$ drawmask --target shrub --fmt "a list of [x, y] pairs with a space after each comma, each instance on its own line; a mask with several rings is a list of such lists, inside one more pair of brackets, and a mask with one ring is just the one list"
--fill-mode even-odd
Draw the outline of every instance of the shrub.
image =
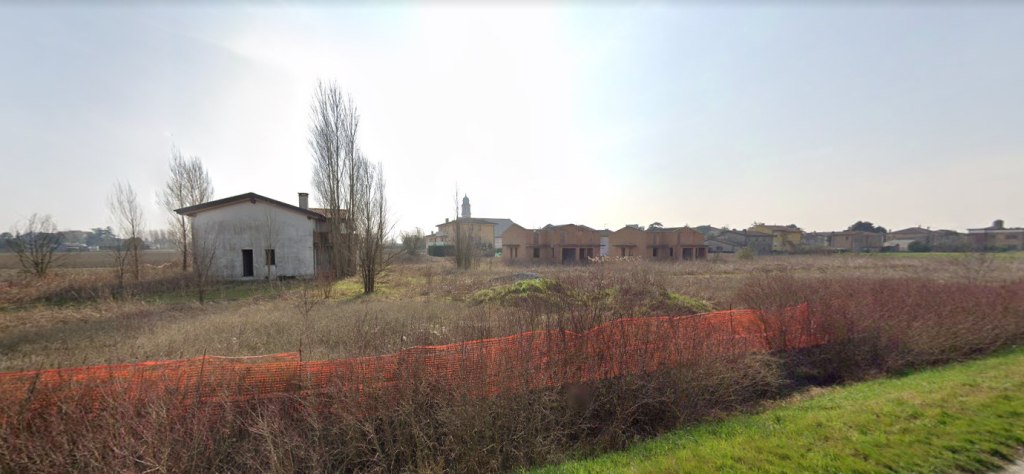
[[927, 244], [919, 241], [912, 241], [908, 246], [908, 251], [913, 252], [929, 252], [933, 249]]
[[755, 256], [755, 253], [753, 249], [749, 247], [745, 247], [736, 251], [736, 255], [737, 259], [745, 261], [753, 260]]
[[[992, 352], [1008, 345], [1024, 343], [1024, 283], [985, 285], [974, 282], [964, 283], [942, 282], [921, 278], [798, 278], [791, 275], [766, 272], [749, 278], [738, 292], [737, 298], [749, 307], [761, 310], [763, 321], [767, 327], [780, 327], [786, 315], [781, 309], [806, 301], [813, 317], [829, 342], [817, 348], [800, 351], [788, 358], [794, 378], [815, 383], [830, 383], [861, 379], [880, 373], [893, 373], [912, 368], [959, 360]], [[773, 350], [786, 351], [784, 336], [768, 343]]]
[[622, 448], [634, 441], [678, 426], [749, 406], [782, 393], [783, 380], [778, 359], [763, 355], [738, 355], [717, 359], [707, 358], [652, 373], [488, 397], [471, 396], [468, 386], [443, 385], [409, 375], [384, 388], [367, 388], [357, 391], [341, 386], [314, 393], [238, 402], [226, 396], [219, 403], [180, 403], [191, 394], [168, 392], [138, 400], [112, 388], [94, 405], [67, 397], [51, 417], [28, 416], [13, 406], [0, 406], [0, 472], [210, 471], [215, 472], [498, 472], [562, 460], [566, 453], [592, 453]]
[[713, 311], [712, 305], [706, 301], [672, 292], [666, 290], [662, 293], [666, 310], [666, 314], [696, 314], [705, 313]]
[[561, 293], [561, 288], [556, 282], [543, 278], [533, 278], [520, 280], [510, 284], [498, 286], [478, 291], [470, 297], [470, 302], [475, 304], [492, 303], [514, 305], [520, 300], [533, 297], [538, 298], [544, 298], [556, 293]]

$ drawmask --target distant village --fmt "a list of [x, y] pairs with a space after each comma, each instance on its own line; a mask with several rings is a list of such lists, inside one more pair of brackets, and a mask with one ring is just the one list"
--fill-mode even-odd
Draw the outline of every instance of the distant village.
[[473, 218], [468, 196], [464, 196], [459, 217], [437, 225], [437, 231], [425, 237], [426, 252], [433, 256], [448, 256], [454, 252], [455, 236], [462, 235], [469, 239], [480, 256], [498, 257], [509, 263], [571, 263], [599, 257], [634, 257], [653, 260], [678, 261], [706, 259], [709, 255], [744, 253], [753, 255], [780, 254], [860, 252], [997, 251], [1024, 250], [1024, 227], [1006, 227], [1002, 220], [996, 220], [990, 226], [970, 229], [966, 234], [952, 230], [913, 227], [891, 232], [867, 222], [857, 222], [845, 231], [807, 232], [795, 224], [779, 225], [756, 223], [746, 229], [717, 228], [707, 225], [692, 227], [669, 227], [656, 222], [647, 226], [627, 225], [617, 230], [597, 229], [578, 224], [547, 225], [538, 229], [527, 229], [507, 218]]
[[[458, 256], [456, 246], [476, 257], [497, 258], [508, 264], [569, 264], [603, 258], [634, 258], [659, 261], [694, 261], [725, 254], [743, 257], [770, 254], [893, 252], [947, 252], [1024, 250], [1024, 227], [1006, 227], [1001, 219], [986, 227], [969, 229], [966, 234], [951, 230], [914, 227], [890, 232], [869, 222], [858, 221], [844, 231], [808, 232], [794, 224], [776, 225], [757, 223], [746, 229], [717, 228], [709, 225], [674, 227], [657, 222], [646, 225], [627, 225], [617, 230], [596, 229], [580, 224], [547, 225], [537, 229], [528, 229], [507, 218], [473, 218], [469, 197], [464, 195], [459, 216], [437, 225], [437, 231], [422, 237], [427, 255], [438, 257]], [[207, 272], [214, 278], [245, 279], [309, 277], [330, 267], [330, 213], [325, 209], [309, 208], [308, 193], [298, 193], [298, 206], [249, 192], [174, 210], [191, 221], [193, 231], [192, 252], [208, 253]], [[132, 239], [119, 238], [110, 227], [79, 231], [60, 231], [58, 252], [114, 250], [125, 248]], [[168, 230], [157, 230], [136, 239], [141, 249], [175, 249], [175, 240]], [[16, 236], [6, 232], [0, 235], [0, 251], [8, 251]]]

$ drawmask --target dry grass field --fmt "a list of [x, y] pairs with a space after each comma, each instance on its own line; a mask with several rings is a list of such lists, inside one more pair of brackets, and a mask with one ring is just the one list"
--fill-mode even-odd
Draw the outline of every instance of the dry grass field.
[[[237, 356], [301, 351], [304, 360], [332, 359], [393, 353], [413, 346], [445, 344], [544, 329], [583, 331], [617, 318], [694, 314], [712, 309], [749, 308], [759, 310], [765, 330], [784, 337], [766, 340], [767, 354], [725, 351], [652, 371], [479, 398], [463, 385], [441, 385], [409, 374], [377, 388], [344, 386], [258, 399], [225, 396], [212, 404], [175, 389], [142, 400], [109, 385], [101, 398], [81, 398], [69, 389], [50, 412], [24, 409], [47, 396], [29, 392], [21, 403], [0, 404], [0, 472], [256, 472], [489, 472], [514, 470], [617, 449], [677, 427], [744, 411], [811, 385], [847, 383], [985, 355], [1024, 342], [1024, 259], [1021, 254], [764, 256], [742, 261], [730, 258], [680, 263], [610, 261], [578, 266], [509, 267], [490, 260], [469, 271], [458, 271], [445, 259], [422, 259], [397, 263], [383, 277], [376, 294], [362, 297], [357, 280], [223, 282], [210, 289], [206, 304], [198, 304], [191, 279], [172, 267], [156, 268], [174, 256], [149, 254], [142, 280], [117, 289], [111, 268], [89, 267], [94, 255], [74, 255], [45, 280], [31, 279], [8, 266], [0, 283], [0, 372], [218, 355]], [[789, 347], [782, 328], [787, 308], [806, 302], [825, 343], [812, 347]], [[613, 358], [635, 349], [606, 343], [595, 350]], [[679, 344], [695, 344], [698, 333], [680, 335]], [[535, 373], [505, 374], [508, 380], [529, 380]]]
[[[10, 371], [190, 357], [206, 354], [234, 356], [296, 351], [301, 348], [304, 358], [321, 359], [381, 354], [419, 345], [432, 345], [513, 334], [533, 329], [564, 328], [583, 330], [616, 317], [687, 313], [686, 308], [666, 307], [668, 294], [684, 296], [708, 303], [714, 310], [743, 307], [736, 293], [754, 275], [781, 275], [813, 279], [857, 278], [878, 279], [905, 278], [952, 282], [1007, 282], [1024, 276], [1024, 259], [1020, 254], [974, 255], [937, 255], [927, 258], [884, 255], [767, 256], [744, 261], [729, 258], [687, 263], [609, 262], [584, 266], [509, 267], [493, 260], [467, 272], [456, 271], [446, 259], [426, 259], [394, 265], [384, 277], [377, 295], [361, 296], [355, 279], [339, 282], [328, 288], [316, 282], [265, 282], [223, 283], [212, 289], [213, 301], [199, 305], [187, 279], [174, 266], [175, 252], [145, 252], [145, 283], [135, 294], [119, 299], [111, 298], [112, 269], [103, 267], [110, 258], [100, 253], [68, 254], [49, 280], [40, 283], [17, 273], [11, 255], [0, 255], [0, 268], [5, 272], [0, 283], [0, 371]], [[479, 292], [507, 285], [526, 272], [559, 283], [568, 290], [587, 295], [614, 289], [617, 296], [591, 304], [570, 300], [541, 302], [530, 307], [487, 303], [473, 297]]]

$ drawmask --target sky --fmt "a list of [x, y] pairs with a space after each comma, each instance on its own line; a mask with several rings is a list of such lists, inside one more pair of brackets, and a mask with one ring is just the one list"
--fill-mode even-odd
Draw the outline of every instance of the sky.
[[145, 205], [147, 228], [166, 228], [167, 215], [155, 196], [167, 178], [171, 147], [201, 158], [211, 175], [217, 198], [252, 192], [297, 205], [297, 192], [312, 192], [309, 132], [312, 91], [318, 80], [335, 81], [356, 103], [360, 116], [359, 144], [369, 159], [382, 164], [396, 232], [419, 227], [428, 233], [456, 211], [455, 190], [470, 197], [474, 217], [509, 218], [526, 227], [568, 223], [615, 229], [627, 224], [710, 225], [744, 228], [755, 222], [798, 225], [807, 230], [841, 230], [861, 219], [893, 229], [917, 226], [965, 230], [1003, 219], [1009, 227], [1024, 224], [1024, 6], [998, 2], [888, 2], [564, 3], [486, 4], [442, 2], [331, 5], [324, 3], [116, 4], [0, 3], [0, 231], [9, 230], [34, 213], [51, 214], [63, 230], [112, 225], [105, 202], [116, 180], [131, 183]]

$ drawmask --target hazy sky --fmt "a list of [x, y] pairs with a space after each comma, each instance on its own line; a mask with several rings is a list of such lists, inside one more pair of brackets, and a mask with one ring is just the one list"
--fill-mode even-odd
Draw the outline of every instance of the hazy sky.
[[748, 226], [754, 221], [799, 225], [808, 230], [839, 230], [860, 219], [895, 229], [917, 225], [959, 229], [985, 226], [998, 217], [1013, 227], [1024, 224], [1024, 8], [1008, 3], [872, 3], [867, 5], [738, 2], [724, 7], [698, 3], [579, 4], [475, 7], [466, 2], [381, 6], [360, 3], [350, 7], [294, 4], [148, 6], [0, 5], [0, 231], [35, 212], [52, 214], [63, 229], [109, 225], [104, 199], [117, 179], [130, 181], [145, 202], [149, 228], [166, 226], [154, 194], [166, 178], [171, 145], [204, 159], [219, 198], [250, 191], [295, 204], [297, 191], [312, 191], [308, 137], [310, 97], [317, 78], [335, 80], [356, 100], [361, 116], [361, 144], [370, 159], [383, 163], [397, 229], [421, 227], [426, 231], [453, 214], [455, 186], [470, 196], [475, 217], [508, 217], [527, 227], [570, 222], [615, 229], [625, 224]]

